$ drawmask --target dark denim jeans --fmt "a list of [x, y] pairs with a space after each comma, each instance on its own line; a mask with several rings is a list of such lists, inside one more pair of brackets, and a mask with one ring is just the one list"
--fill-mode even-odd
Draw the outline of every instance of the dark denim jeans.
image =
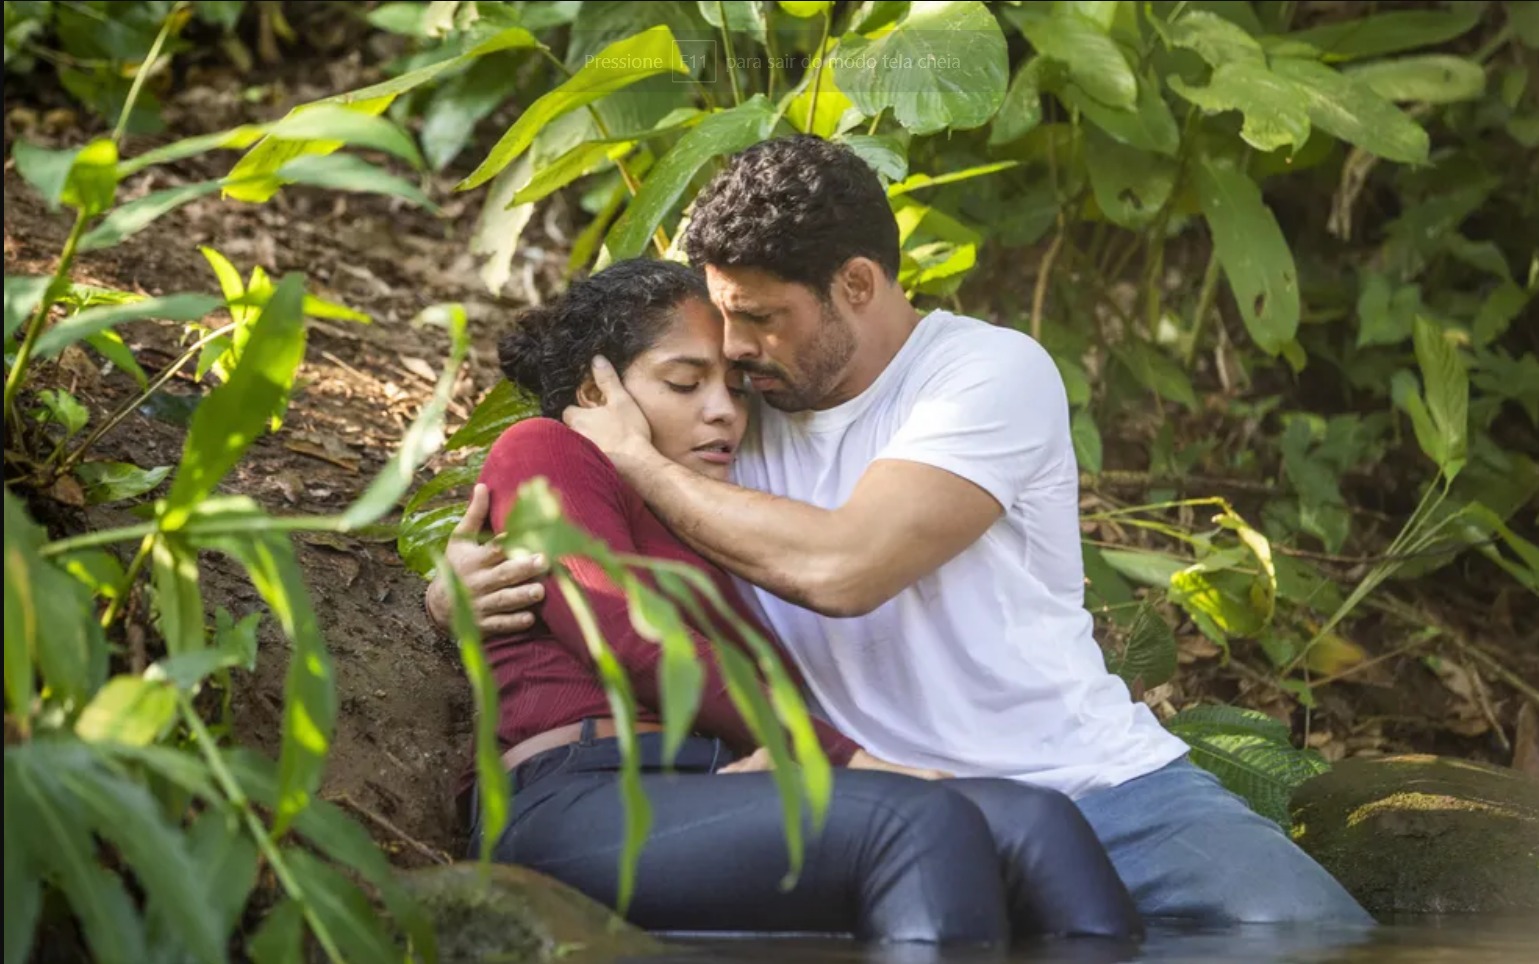
[[[734, 757], [718, 740], [686, 739], [671, 774], [661, 770], [661, 734], [644, 734], [642, 784], [653, 810], [653, 825], [642, 852], [629, 919], [647, 929], [680, 932], [852, 933], [863, 939], [949, 943], [996, 943], [1037, 935], [1137, 936], [1143, 931], [1136, 909], [1093, 831], [1070, 799], [1061, 794], [1004, 780], [926, 781], [884, 772], [837, 769], [828, 813], [820, 833], [805, 826], [805, 863], [793, 888], [780, 886], [789, 868], [779, 796], [768, 773], [714, 774]], [[514, 791], [513, 816], [495, 848], [496, 859], [543, 872], [613, 907], [625, 824], [618, 782], [618, 741], [586, 739], [524, 762], [510, 776]], [[992, 829], [981, 807], [1012, 815]]]

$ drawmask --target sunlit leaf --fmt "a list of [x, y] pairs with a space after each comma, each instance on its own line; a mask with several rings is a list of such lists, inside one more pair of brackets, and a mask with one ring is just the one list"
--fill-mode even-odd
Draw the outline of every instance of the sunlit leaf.
[[276, 139], [293, 140], [338, 141], [348, 145], [378, 150], [401, 158], [418, 168], [423, 167], [423, 160], [416, 146], [401, 128], [386, 118], [354, 110], [335, 104], [321, 102], [301, 111], [295, 111], [269, 127], [268, 136]]
[[435, 211], [437, 207], [417, 186], [402, 178], [387, 172], [351, 154], [335, 154], [325, 155], [307, 154], [286, 163], [276, 171], [274, 178], [282, 183], [292, 183], [352, 192], [380, 194], [399, 198]]
[[1225, 64], [1237, 62], [1265, 63], [1265, 56], [1258, 41], [1237, 24], [1215, 13], [1192, 9], [1170, 25], [1169, 34], [1172, 45], [1194, 50], [1210, 65], [1216, 68]]
[[87, 217], [94, 216], [112, 207], [118, 184], [117, 166], [118, 152], [116, 142], [106, 139], [98, 139], [84, 146], [75, 157], [60, 197], [64, 204], [77, 208]]
[[853, 107], [853, 101], [839, 89], [832, 60], [838, 40], [831, 38], [821, 52], [824, 63], [823, 69], [810, 68], [798, 90], [785, 105], [785, 117], [798, 131], [829, 139], [840, 131], [840, 124], [847, 110]]
[[901, 182], [890, 185], [887, 190], [889, 198], [899, 197], [921, 189], [959, 182], [996, 173], [1016, 167], [1019, 161], [997, 161], [974, 166], [937, 175], [922, 173], [911, 174]]
[[1406, 114], [1374, 92], [1368, 85], [1316, 61], [1294, 58], [1276, 58], [1272, 64], [1273, 72], [1293, 85], [1310, 120], [1315, 126], [1383, 158], [1404, 163], [1422, 164], [1428, 161], [1429, 140], [1425, 130]]
[[1262, 199], [1260, 189], [1252, 179], [1226, 159], [1201, 155], [1194, 166], [1193, 175], [1199, 202], [1212, 234], [1213, 246], [1250, 335], [1264, 351], [1275, 355], [1295, 336], [1300, 318], [1299, 286], [1292, 252], [1273, 214]]
[[1172, 75], [1167, 79], [1171, 88], [1207, 113], [1238, 111], [1243, 114], [1242, 139], [1258, 150], [1270, 152], [1289, 144], [1295, 153], [1309, 137], [1311, 119], [1308, 101], [1297, 85], [1268, 69], [1263, 63], [1248, 61], [1231, 61], [1216, 69], [1207, 85], [1199, 87], [1186, 83], [1178, 76]]
[[89, 421], [89, 411], [70, 393], [61, 389], [48, 389], [39, 393], [38, 397], [45, 409], [40, 415], [64, 428], [65, 438], [69, 438], [79, 433]]
[[143, 747], [159, 740], [176, 718], [177, 700], [174, 691], [163, 682], [150, 680], [140, 676], [122, 675], [111, 678], [95, 695], [75, 723], [75, 734], [87, 742], [113, 742]]
[[1071, 79], [1091, 97], [1110, 107], [1129, 110], [1134, 108], [1137, 98], [1138, 82], [1131, 66], [1117, 44], [1094, 24], [1080, 17], [1042, 16], [1027, 8], [1007, 8], [1001, 12], [1020, 29], [1038, 53], [1066, 64]]
[[779, 7], [791, 16], [804, 19], [821, 15], [832, 6], [831, 0], [780, 0]]
[[83, 485], [87, 504], [99, 504], [135, 498], [156, 488], [171, 473], [171, 467], [166, 466], [144, 469], [130, 463], [97, 461], [80, 463], [74, 472]]
[[222, 300], [209, 294], [183, 293], [86, 309], [57, 323], [38, 336], [34, 350], [37, 358], [52, 358], [69, 345], [98, 332], [131, 321], [154, 318], [176, 321], [196, 321], [220, 307]]
[[81, 238], [80, 249], [86, 251], [112, 247], [134, 235], [162, 216], [194, 200], [213, 194], [220, 189], [222, 183], [218, 179], [181, 185], [151, 193], [114, 209], [100, 223]]
[[1424, 382], [1426, 407], [1439, 440], [1439, 467], [1451, 482], [1468, 460], [1468, 422], [1469, 384], [1468, 373], [1455, 347], [1440, 327], [1425, 318], [1417, 316], [1413, 333], [1415, 352]]

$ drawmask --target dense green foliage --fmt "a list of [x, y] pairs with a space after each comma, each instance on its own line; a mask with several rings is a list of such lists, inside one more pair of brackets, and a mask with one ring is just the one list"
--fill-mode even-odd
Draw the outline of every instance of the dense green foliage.
[[[1144, 534], [1135, 546], [1085, 542], [1090, 604], [1123, 639], [1108, 661], [1128, 681], [1155, 687], [1176, 671], [1173, 612], [1221, 646], [1260, 644], [1281, 684], [1309, 705], [1312, 673], [1340, 651], [1342, 622], [1390, 578], [1427, 573], [1472, 549], [1539, 592], [1539, 553], [1511, 524], [1539, 489], [1531, 445], [1539, 418], [1539, 364], [1519, 320], [1539, 284], [1530, 153], [1539, 141], [1539, 4], [1458, 4], [1296, 24], [1300, 3], [586, 3], [382, 3], [368, 21], [403, 38], [390, 80], [299, 107], [280, 120], [185, 139], [122, 159], [123, 134], [155, 124], [144, 81], [182, 48], [189, 22], [228, 38], [247, 9], [269, 34], [283, 19], [280, 4], [7, 3], [6, 72], [52, 66], [71, 95], [116, 125], [112, 133], [65, 152], [17, 142], [11, 157], [29, 185], [76, 218], [52, 277], [6, 277], [6, 964], [26, 960], [46, 890], [64, 896], [95, 958], [222, 960], [234, 935], [256, 960], [291, 960], [306, 932], [334, 959], [377, 960], [392, 938], [367, 907], [372, 891], [424, 956], [432, 943], [364, 831], [316, 796], [337, 709], [329, 659], [286, 533], [379, 526], [440, 446], [472, 453], [409, 497], [398, 532], [403, 557], [429, 572], [462, 507], [444, 497], [476, 476], [478, 452], [531, 407], [503, 385], [444, 443], [441, 425], [466, 344], [464, 312], [446, 305], [424, 316], [454, 335], [443, 378], [383, 474], [338, 517], [283, 519], [215, 490], [260, 433], [279, 430], [305, 344], [305, 318], [368, 319], [307, 294], [301, 276], [273, 280], [205, 249], [219, 293], [183, 292], [152, 299], [70, 283], [76, 252], [120, 244], [181, 205], [215, 193], [258, 204], [290, 184], [382, 193], [431, 207], [422, 184], [343, 150], [368, 150], [421, 173], [461, 162], [482, 120], [513, 99], [523, 110], [458, 186], [486, 194], [473, 246], [487, 284], [500, 291], [534, 207], [560, 191], [586, 213], [569, 259], [572, 272], [649, 251], [672, 257], [689, 199], [722, 156], [779, 133], [805, 130], [848, 143], [882, 175], [903, 233], [903, 285], [919, 303], [982, 301], [1050, 346], [1068, 385], [1081, 469], [1102, 473], [1104, 428], [1152, 410], [1149, 504], [1089, 512], [1086, 522]], [[599, 559], [631, 596], [637, 625], [664, 647], [664, 718], [673, 746], [687, 730], [701, 684], [679, 613], [729, 612], [691, 572], [615, 555], [563, 522], [548, 491], [532, 486], [507, 526], [509, 546]], [[216, 696], [255, 655], [255, 620], [206, 615], [197, 577], [200, 550], [238, 559], [292, 643], [279, 761], [228, 746]], [[1287, 727], [1246, 711], [1198, 706], [1168, 721], [1204, 766], [1279, 820], [1289, 789], [1324, 764], [1291, 748]], [[794, 691], [760, 639], [752, 659], [718, 646], [733, 695], [775, 756], [793, 855], [801, 806], [826, 800], [829, 773]], [[216, 384], [193, 416], [180, 465], [148, 467], [92, 460], [92, 446], [172, 374], [189, 366]], [[100, 423], [63, 389], [35, 390], [38, 371], [79, 342], [137, 379], [144, 391]], [[135, 526], [50, 540], [29, 514], [62, 479], [76, 479], [90, 502], [137, 500], [170, 482]], [[119, 183], [149, 167], [221, 148], [244, 151], [227, 176], [114, 204]], [[1391, 460], [1406, 489], [1387, 501], [1400, 528], [1389, 544], [1362, 529], [1342, 480]], [[186, 324], [186, 353], [152, 383], [114, 328], [147, 317]], [[496, 773], [490, 677], [463, 600], [455, 624], [479, 707], [478, 767]], [[1226, 499], [1181, 497], [1187, 475], [1275, 476], [1280, 492], [1247, 519]], [[111, 645], [141, 582], [164, 643], [161, 658], [136, 670]], [[633, 719], [634, 699], [603, 639], [588, 639], [619, 719]], [[241, 926], [262, 865], [278, 878], [280, 901], [251, 936]], [[1201, 414], [1204, 396], [1224, 402], [1206, 439], [1178, 439], [1166, 409]], [[1361, 573], [1347, 581], [1290, 549], [1304, 544], [1328, 559], [1350, 547], [1372, 551]], [[998, 282], [1023, 247], [1043, 244], [1029, 292]], [[508, 807], [503, 781], [484, 780], [481, 805], [493, 825]], [[647, 827], [632, 768], [629, 866]], [[103, 548], [137, 545], [128, 567]]]

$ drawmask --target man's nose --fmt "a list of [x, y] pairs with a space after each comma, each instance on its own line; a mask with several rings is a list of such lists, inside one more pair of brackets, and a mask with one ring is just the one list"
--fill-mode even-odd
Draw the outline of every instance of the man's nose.
[[724, 354], [729, 360], [738, 361], [743, 359], [756, 357], [759, 353], [758, 342], [744, 326], [729, 321], [725, 324], [723, 349]]

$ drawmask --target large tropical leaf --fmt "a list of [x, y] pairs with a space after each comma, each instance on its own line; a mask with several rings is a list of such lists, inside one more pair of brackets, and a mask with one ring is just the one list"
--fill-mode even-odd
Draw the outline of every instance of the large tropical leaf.
[[1227, 706], [1208, 705], [1191, 708], [1166, 721], [1167, 728], [1191, 745], [1191, 760], [1216, 775], [1228, 789], [1245, 799], [1257, 812], [1287, 828], [1290, 822], [1288, 802], [1294, 790], [1304, 781], [1329, 769], [1329, 765], [1312, 751], [1300, 751], [1291, 745], [1287, 726], [1257, 711]]
[[1273, 59], [1272, 72], [1291, 83], [1314, 125], [1383, 158], [1404, 163], [1421, 164], [1428, 162], [1429, 136], [1414, 120], [1372, 90], [1370, 85], [1314, 60], [1284, 57]]
[[1096, 24], [1080, 16], [1044, 16], [1029, 7], [1007, 8], [1002, 11], [1023, 33], [1038, 53], [1066, 65], [1070, 78], [1091, 97], [1109, 107], [1127, 110], [1133, 109], [1137, 100], [1138, 81], [1126, 57], [1116, 43]]
[[1208, 84], [1201, 87], [1194, 86], [1173, 75], [1167, 80], [1172, 89], [1207, 113], [1238, 111], [1243, 115], [1241, 137], [1259, 151], [1270, 152], [1289, 144], [1295, 153], [1309, 137], [1311, 119], [1307, 99], [1294, 84], [1270, 70], [1261, 62], [1241, 60], [1227, 62], [1215, 69]]

